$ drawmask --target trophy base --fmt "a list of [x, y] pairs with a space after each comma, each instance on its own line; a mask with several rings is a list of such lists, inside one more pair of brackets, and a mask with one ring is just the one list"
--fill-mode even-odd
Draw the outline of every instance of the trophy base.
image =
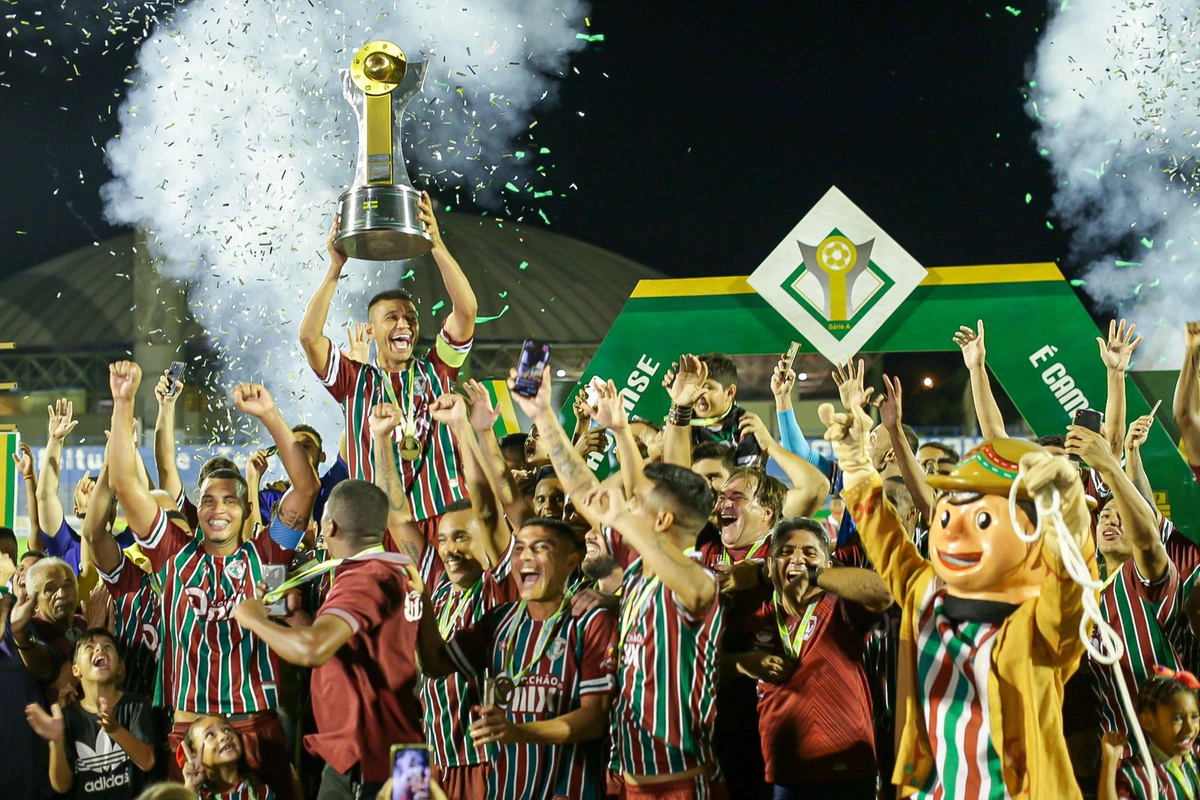
[[336, 247], [351, 258], [379, 261], [403, 260], [421, 256], [430, 252], [432, 245], [430, 238], [418, 216], [417, 203], [421, 193], [405, 185], [386, 184], [355, 187], [343, 193], [339, 199], [341, 219], [340, 232], [335, 242]]

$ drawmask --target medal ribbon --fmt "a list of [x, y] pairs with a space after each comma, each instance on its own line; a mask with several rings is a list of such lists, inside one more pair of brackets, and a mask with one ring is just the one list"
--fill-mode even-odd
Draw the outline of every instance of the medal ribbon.
[[395, 392], [389, 372], [380, 365], [379, 368], [382, 374], [384, 390], [389, 402], [396, 406], [400, 413], [401, 421], [400, 428], [405, 437], [415, 437], [416, 428], [415, 411], [415, 371], [416, 365], [415, 360], [410, 359], [407, 380], [407, 408], [400, 403]]
[[791, 658], [798, 661], [805, 643], [804, 634], [819, 602], [820, 598], [811, 602], [804, 613], [794, 638], [789, 635], [786, 624], [781, 615], [779, 599], [777, 597], [775, 613], [777, 626], [786, 651]]
[[[455, 592], [451, 589], [450, 596], [437, 616], [437, 626], [443, 640], [448, 640], [458, 626], [466, 610], [469, 606], [471, 599], [481, 591], [483, 583], [482, 576], [471, 588], [464, 591]], [[457, 598], [458, 602], [452, 602]]]
[[[290, 589], [308, 582], [339, 567], [346, 559], [330, 559], [324, 561], [311, 564], [294, 573], [278, 587], [267, 592], [262, 599], [264, 603], [269, 604], [276, 602]], [[381, 544], [365, 549], [356, 554], [353, 558], [372, 553], [381, 553], [385, 551]]]
[[1181, 766], [1172, 760], [1166, 761], [1166, 768], [1187, 800], [1192, 800], [1195, 795], [1188, 778]]
[[536, 663], [541, 660], [548, 646], [550, 639], [556, 628], [559, 619], [568, 606], [572, 592], [564, 592], [564, 597], [555, 613], [544, 622], [535, 645], [535, 655], [519, 672], [514, 674], [514, 666], [513, 662], [516, 633], [526, 612], [527, 603], [523, 599], [519, 604], [507, 637], [505, 649], [505, 674], [510, 675], [514, 688], [525, 678]]
[[[769, 531], [754, 542], [747, 550], [747, 559], [767, 540], [770, 538], [770, 531]], [[731, 557], [727, 548], [723, 549], [718, 564], [727, 565], [731, 563]]]

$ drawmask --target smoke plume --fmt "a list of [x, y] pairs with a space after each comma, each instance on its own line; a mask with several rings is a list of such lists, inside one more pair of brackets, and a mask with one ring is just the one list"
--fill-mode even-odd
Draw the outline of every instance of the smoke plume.
[[1079, 267], [1085, 289], [1106, 311], [1132, 318], [1147, 337], [1136, 356], [1141, 369], [1177, 368], [1182, 358], [1182, 321], [1200, 317], [1200, 278], [1196, 269], [1200, 228], [1196, 191], [1200, 183], [1198, 119], [1200, 115], [1200, 21], [1195, 4], [1166, 0], [1090, 0], [1086, 3], [1051, 0], [1053, 14], [1037, 50], [1028, 91], [1028, 111], [1040, 125], [1036, 137], [1042, 155], [1050, 162], [1056, 185], [1053, 209], [1071, 233], [1070, 263]]
[[[465, 0], [437, 3], [346, 0], [212, 0], [180, 6], [141, 43], [137, 69], [120, 111], [122, 133], [105, 147], [115, 179], [102, 190], [110, 222], [145, 227], [162, 274], [187, 282], [190, 308], [223, 361], [226, 384], [251, 379], [267, 383], [290, 418], [335, 425], [336, 412], [307, 370], [296, 332], [306, 301], [327, 266], [324, 243], [338, 197], [353, 178], [357, 133], [353, 113], [341, 96], [338, 72], [362, 44], [377, 37], [398, 43], [411, 61], [430, 61], [424, 91], [410, 102], [405, 121], [405, 152], [414, 184], [451, 205], [478, 203], [517, 218], [538, 216], [529, 204], [543, 178], [534, 155], [515, 155], [529, 140], [533, 112], [552, 97], [572, 53], [583, 46], [584, 4], [578, 0]], [[337, 325], [365, 317], [364, 294], [398, 284], [404, 266], [350, 261], [326, 330], [336, 340]]]

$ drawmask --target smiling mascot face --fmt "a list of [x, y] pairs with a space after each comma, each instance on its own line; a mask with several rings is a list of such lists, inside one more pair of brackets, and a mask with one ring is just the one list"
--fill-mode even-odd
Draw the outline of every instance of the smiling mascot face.
[[[929, 485], [941, 493], [936, 503], [929, 535], [929, 555], [936, 573], [947, 585], [948, 594], [959, 598], [990, 600], [1018, 604], [1039, 594], [1047, 570], [1041, 555], [1041, 540], [1028, 544], [1016, 536], [1008, 508], [1008, 493], [1017, 474], [1020, 458], [1027, 453], [1044, 451], [1037, 443], [1016, 439], [998, 439], [985, 442], [965, 456], [949, 475], [932, 475], [927, 478]], [[1019, 504], [1017, 518], [1024, 532], [1032, 533], [1036, 523]], [[1029, 500], [1022, 487], [1018, 499]]]

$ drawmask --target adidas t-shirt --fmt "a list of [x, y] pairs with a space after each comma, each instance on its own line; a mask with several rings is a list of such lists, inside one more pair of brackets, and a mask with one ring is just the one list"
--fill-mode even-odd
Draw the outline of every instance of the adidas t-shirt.
[[[146, 777], [130, 759], [122, 749], [98, 724], [98, 717], [84, 709], [81, 702], [76, 702], [63, 709], [66, 738], [66, 753], [74, 774], [71, 790], [67, 797], [94, 800], [132, 800], [139, 794]], [[125, 692], [115, 706], [115, 719], [136, 738], [147, 743], [154, 743], [154, 737], [149, 703], [140, 695]]]

